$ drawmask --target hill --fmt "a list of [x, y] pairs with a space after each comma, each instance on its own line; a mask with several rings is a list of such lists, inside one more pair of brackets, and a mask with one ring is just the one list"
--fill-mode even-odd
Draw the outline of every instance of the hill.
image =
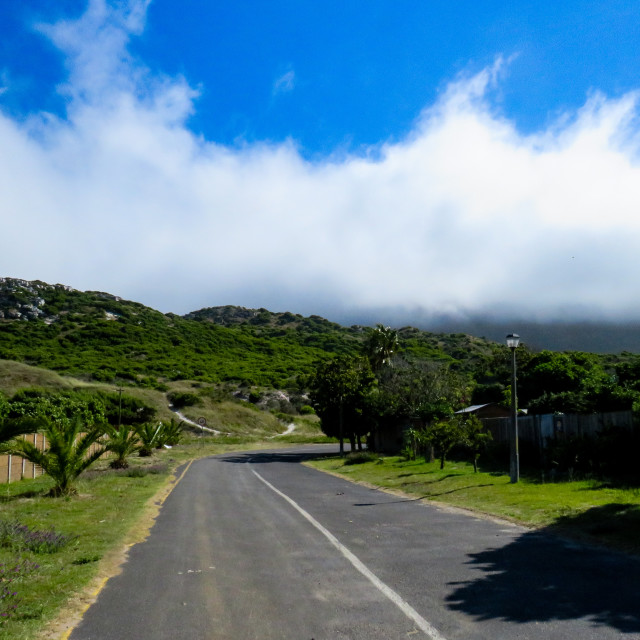
[[[163, 388], [168, 381], [191, 380], [212, 383], [232, 382], [241, 385], [281, 388], [295, 387], [298, 379], [312, 372], [317, 362], [336, 354], [355, 354], [360, 352], [368, 330], [361, 326], [344, 327], [317, 316], [304, 317], [296, 314], [229, 306], [202, 309], [183, 316], [162, 313], [138, 303], [107, 293], [95, 291], [78, 291], [64, 285], [7, 278], [1, 278], [0, 286], [0, 359], [11, 360], [98, 382], [124, 381], [136, 385]], [[404, 326], [398, 331], [403, 352], [407, 359], [448, 362], [457, 369], [469, 371], [496, 352], [497, 344], [465, 334], [436, 334]]]

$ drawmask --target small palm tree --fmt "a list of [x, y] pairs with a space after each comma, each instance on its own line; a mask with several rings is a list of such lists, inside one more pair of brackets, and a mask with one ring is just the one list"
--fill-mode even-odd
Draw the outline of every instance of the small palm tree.
[[172, 418], [169, 424], [161, 423], [161, 428], [157, 438], [156, 447], [159, 448], [165, 445], [172, 446], [177, 445], [182, 437], [183, 426], [184, 422], [182, 421], [179, 422]]
[[151, 456], [160, 439], [160, 434], [163, 426], [161, 422], [157, 425], [153, 425], [152, 423], [145, 423], [136, 427], [136, 434], [140, 442], [139, 453], [141, 457]]
[[82, 472], [102, 456], [105, 450], [105, 446], [99, 446], [91, 453], [91, 449], [94, 444], [98, 443], [104, 434], [104, 428], [98, 425], [87, 427], [81, 420], [77, 419], [67, 424], [60, 422], [45, 422], [43, 431], [48, 441], [48, 450], [42, 451], [32, 443], [25, 440], [13, 439], [4, 449], [9, 453], [18, 455], [35, 464], [41, 466], [44, 472], [52, 478], [55, 484], [50, 493], [53, 496], [66, 496], [76, 493], [73, 483]]
[[116, 456], [109, 464], [110, 467], [116, 469], [125, 469], [129, 467], [127, 458], [135, 453], [140, 447], [138, 433], [127, 425], [121, 425], [117, 427], [109, 426], [107, 430], [108, 439], [105, 445], [105, 449]]

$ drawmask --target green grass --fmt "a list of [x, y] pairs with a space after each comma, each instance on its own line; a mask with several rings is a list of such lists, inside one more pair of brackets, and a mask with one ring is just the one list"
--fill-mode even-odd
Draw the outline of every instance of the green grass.
[[592, 480], [551, 483], [523, 476], [518, 484], [510, 484], [508, 473], [484, 472], [474, 473], [472, 465], [466, 462], [448, 462], [442, 471], [439, 467], [439, 462], [407, 461], [397, 457], [383, 457], [376, 461], [348, 465], [341, 458], [329, 458], [309, 463], [314, 467], [342, 475], [356, 482], [364, 482], [386, 489], [502, 518], [534, 528], [545, 529], [571, 537], [640, 554], [640, 489], [636, 487], [618, 487]]
[[[20, 522], [34, 529], [49, 530], [76, 538], [60, 551], [49, 554], [23, 552], [20, 557], [37, 563], [40, 568], [12, 585], [20, 600], [15, 616], [0, 628], [3, 638], [34, 638], [43, 625], [53, 617], [70, 595], [78, 591], [95, 576], [100, 561], [108, 552], [121, 543], [141, 513], [146, 502], [167, 482], [168, 475], [166, 466], [162, 474], [150, 474], [135, 478], [106, 472], [78, 482], [79, 496], [68, 499], [44, 497], [53, 483], [46, 477], [0, 486], [0, 519]], [[18, 559], [9, 549], [0, 549], [0, 562], [10, 564]]]

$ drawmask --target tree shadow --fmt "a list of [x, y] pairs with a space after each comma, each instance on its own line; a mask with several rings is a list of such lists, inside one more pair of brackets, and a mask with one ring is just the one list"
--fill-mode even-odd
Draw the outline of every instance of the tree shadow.
[[11, 495], [0, 495], [0, 503], [10, 503], [18, 500], [34, 498], [47, 496], [49, 489], [40, 489], [38, 490], [31, 490], [25, 491]]
[[298, 464], [306, 461], [323, 459], [328, 458], [335, 458], [337, 452], [319, 451], [297, 451], [287, 452], [281, 450], [277, 451], [251, 451], [237, 454], [220, 456], [218, 459], [228, 463], [251, 464], [258, 465], [262, 464], [285, 463], [289, 463]]
[[[640, 559], [617, 552], [611, 552], [592, 546], [568, 542], [544, 531], [523, 534], [506, 546], [490, 549], [469, 555], [469, 562], [483, 574], [475, 580], [450, 584], [454, 589], [446, 599], [450, 609], [464, 612], [480, 620], [500, 619], [522, 623], [586, 618], [596, 625], [608, 626], [624, 633], [640, 633]], [[579, 529], [585, 522], [604, 523], [614, 514], [620, 515], [622, 505], [605, 505], [576, 516], [563, 516], [549, 531]]]
[[450, 490], [438, 493], [431, 493], [424, 497], [432, 498], [436, 498], [440, 496], [451, 494], [461, 491], [472, 489], [487, 487], [491, 487], [495, 485], [492, 484], [476, 484], [462, 487], [455, 488]]

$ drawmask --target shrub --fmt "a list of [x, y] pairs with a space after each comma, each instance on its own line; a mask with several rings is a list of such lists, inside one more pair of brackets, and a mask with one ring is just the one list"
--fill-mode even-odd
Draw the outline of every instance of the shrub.
[[143, 477], [147, 475], [156, 475], [163, 474], [168, 472], [168, 466], [165, 464], [157, 464], [144, 467], [135, 467], [127, 469], [125, 473], [126, 477], [139, 478]]
[[135, 429], [140, 441], [139, 454], [140, 457], [147, 457], [152, 455], [154, 449], [158, 444], [162, 427], [162, 423], [155, 425], [151, 423], [146, 423], [142, 425], [138, 425]]
[[380, 456], [374, 452], [366, 451], [359, 452], [354, 452], [347, 454], [344, 464], [347, 465], [362, 464], [362, 463], [378, 461], [380, 458]]
[[315, 411], [313, 407], [309, 405], [304, 405], [300, 407], [299, 412], [302, 415], [311, 415], [315, 414]]
[[31, 529], [27, 526], [14, 521], [8, 521], [4, 520], [0, 522], [0, 547], [8, 548], [15, 552], [30, 551], [36, 553], [53, 553], [58, 551], [77, 537], [75, 536], [68, 536], [60, 533], [56, 533], [53, 529], [47, 530], [43, 530]]
[[178, 409], [189, 406], [193, 406], [201, 403], [200, 397], [196, 394], [188, 392], [170, 392], [167, 396], [168, 400], [173, 406], [173, 407]]
[[184, 421], [178, 422], [172, 418], [169, 424], [160, 422], [161, 428], [157, 437], [156, 448], [160, 448], [166, 445], [170, 446], [174, 446], [178, 444], [182, 438]]

